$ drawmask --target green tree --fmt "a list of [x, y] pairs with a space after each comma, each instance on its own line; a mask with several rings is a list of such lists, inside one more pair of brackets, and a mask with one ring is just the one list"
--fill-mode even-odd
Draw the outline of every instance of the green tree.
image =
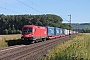
[[[42, 26], [49, 26], [58, 27], [62, 28], [71, 29], [71, 26], [70, 26], [66, 24], [64, 24], [62, 23], [63, 19], [59, 16], [54, 14], [50, 14], [36, 15], [31, 15], [27, 14], [23, 15], [7, 15], [1, 14], [0, 17], [0, 34], [4, 31], [2, 30], [8, 29], [8, 33], [11, 34], [11, 33], [15, 33], [15, 31], [18, 32], [15, 30], [20, 30], [21, 31], [23, 26], [25, 25], [32, 24]], [[13, 27], [13, 25], [14, 25], [14, 26]]]

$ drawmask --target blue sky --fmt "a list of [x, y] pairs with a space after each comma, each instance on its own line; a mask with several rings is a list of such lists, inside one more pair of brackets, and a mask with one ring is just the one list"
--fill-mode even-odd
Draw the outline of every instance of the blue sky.
[[[65, 19], [69, 20], [69, 16], [67, 15], [71, 14], [72, 18], [71, 16], [72, 23], [90, 23], [90, 0], [18, 0], [20, 1], [14, 0], [0, 0], [0, 14], [11, 15], [15, 15], [19, 14], [17, 15], [24, 14], [55, 14], [62, 17], [64, 20], [63, 22], [66, 23], [68, 23]], [[21, 3], [19, 1], [23, 2], [24, 3], [24, 4]], [[27, 4], [29, 6], [23, 5], [25, 4]]]

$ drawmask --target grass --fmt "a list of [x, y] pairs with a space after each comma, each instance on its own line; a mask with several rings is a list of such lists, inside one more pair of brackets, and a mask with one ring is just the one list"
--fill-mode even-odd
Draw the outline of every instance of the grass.
[[72, 39], [67, 41], [68, 42], [61, 43], [63, 44], [58, 45], [47, 54], [46, 57], [41, 59], [42, 60], [90, 60], [90, 35], [82, 34], [78, 34], [77, 36]]
[[21, 34], [13, 34], [11, 35], [0, 35], [0, 39], [8, 40], [19, 39], [21, 36]]
[[[0, 35], [0, 48], [8, 47], [8, 45], [9, 47], [8, 42], [5, 41], [12, 41], [20, 39], [21, 35], [22, 34], [15, 34], [13, 35]], [[11, 42], [10, 44], [17, 43], [15, 42]]]

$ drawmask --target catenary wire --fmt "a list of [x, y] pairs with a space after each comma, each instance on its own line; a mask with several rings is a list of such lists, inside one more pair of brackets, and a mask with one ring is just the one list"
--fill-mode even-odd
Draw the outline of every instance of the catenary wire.
[[[26, 4], [19, 0], [16, 0], [19, 2], [35, 10], [36, 11], [38, 11], [39, 13], [43, 13], [42, 12]], [[1, 8], [15, 13], [22, 14], [20, 13], [15, 11], [2, 7], [0, 7]], [[64, 21], [68, 21], [68, 22], [70, 21], [66, 19], [60, 15], [60, 16]], [[33, 5], [34, 3], [29, 0]], [[4, 3], [3, 1], [3, 3], [7, 5], [7, 3]], [[18, 7], [12, 6], [13, 7], [17, 8]], [[0, 0], [0, 2], [1, 2], [1, 1]], [[8, 3], [8, 5], [9, 5], [9, 4]], [[11, 5], [10, 4], [10, 6], [11, 6]], [[19, 7], [19, 9], [20, 9], [20, 8]]]
[[29, 0], [28, 1], [30, 2], [34, 5], [41, 8], [42, 9], [47, 12], [48, 12], [48, 11], [41, 7]]
[[42, 13], [42, 12], [34, 8], [23, 2], [19, 0], [16, 0], [21, 3], [34, 10], [40, 13]]
[[16, 13], [21, 14], [21, 13], [15, 11], [2, 7], [0, 7], [1, 8], [9, 11], [12, 12]]
[[[8, 4], [5, 2], [0, 1], [0, 2], [6, 4], [4, 5], [8, 5], [12, 7], [16, 8], [20, 10], [23, 10], [15, 6]], [[26, 10], [25, 12], [27, 12]]]

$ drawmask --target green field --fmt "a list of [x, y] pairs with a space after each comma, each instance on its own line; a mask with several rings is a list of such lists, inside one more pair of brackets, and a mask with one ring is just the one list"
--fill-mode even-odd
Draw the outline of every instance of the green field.
[[8, 47], [10, 45], [14, 45], [20, 43], [21, 34], [15, 34], [11, 35], [0, 35], [0, 48]]
[[70, 39], [72, 40], [68, 40], [68, 41], [56, 46], [54, 49], [50, 50], [48, 54], [47, 53], [46, 57], [41, 59], [42, 60], [90, 60], [90, 35], [88, 34], [78, 34], [76, 37], [72, 38]]

